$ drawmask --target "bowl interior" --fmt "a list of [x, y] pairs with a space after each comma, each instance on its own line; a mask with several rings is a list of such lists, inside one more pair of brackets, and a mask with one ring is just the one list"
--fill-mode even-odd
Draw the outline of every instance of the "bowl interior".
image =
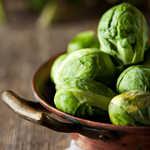
[[43, 106], [49, 111], [53, 113], [59, 117], [69, 121], [93, 128], [100, 129], [105, 129], [119, 131], [131, 133], [135, 133], [150, 134], [150, 127], [140, 127], [126, 126], [122, 126], [105, 123], [97, 122], [84, 119], [73, 116], [65, 113], [56, 109], [53, 99], [56, 91], [55, 92], [55, 87], [53, 83], [51, 82], [50, 77], [50, 72], [52, 65], [55, 60], [59, 55], [55, 57], [47, 61], [47, 62], [40, 66], [33, 77], [32, 82], [32, 89], [36, 99], [37, 99], [42, 106]]
[[[41, 101], [41, 100], [48, 104], [49, 105], [53, 107], [55, 107], [53, 100], [54, 96], [56, 91], [55, 90], [54, 84], [51, 82], [50, 77], [50, 69], [55, 59], [54, 57], [53, 59], [47, 62], [38, 69], [34, 77], [33, 78], [33, 84], [32, 84], [33, 86], [34, 94], [36, 93], [38, 96], [38, 101], [40, 97], [40, 103]], [[37, 99], [37, 96], [36, 97]]]

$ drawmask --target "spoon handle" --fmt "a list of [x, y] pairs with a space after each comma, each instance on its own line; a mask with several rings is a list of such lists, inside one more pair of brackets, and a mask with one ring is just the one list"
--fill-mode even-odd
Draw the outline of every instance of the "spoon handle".
[[83, 135], [89, 138], [94, 139], [98, 139], [104, 141], [112, 140], [113, 139], [117, 136], [117, 132], [113, 131], [105, 130], [101, 130], [88, 127], [73, 123], [64, 123], [57, 120], [53, 118], [48, 114], [46, 109], [37, 102], [29, 101], [22, 98], [15, 94], [14, 92], [10, 91], [6, 91], [2, 94], [2, 98], [6, 105], [12, 110], [19, 116], [27, 120], [37, 124], [41, 125], [58, 132], [73, 133], [78, 133]]

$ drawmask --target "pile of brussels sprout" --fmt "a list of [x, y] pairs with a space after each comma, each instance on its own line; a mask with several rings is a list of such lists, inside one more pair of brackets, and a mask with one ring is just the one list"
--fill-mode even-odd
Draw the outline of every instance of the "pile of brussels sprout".
[[141, 126], [150, 126], [150, 56], [148, 28], [145, 18], [140, 11], [129, 3], [122, 3], [113, 7], [104, 13], [99, 22], [97, 32], [97, 37], [94, 36], [94, 31], [87, 31], [77, 34], [69, 43], [67, 49], [67, 53], [60, 55], [55, 61], [52, 66], [50, 74], [52, 80], [56, 88], [56, 92], [54, 97], [54, 101], [56, 108], [68, 114], [89, 120], [108, 123], [112, 123], [116, 125]]

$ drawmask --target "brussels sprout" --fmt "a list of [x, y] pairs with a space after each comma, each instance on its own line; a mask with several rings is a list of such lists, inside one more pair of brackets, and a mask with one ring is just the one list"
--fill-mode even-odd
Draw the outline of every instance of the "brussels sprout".
[[131, 90], [133, 91], [126, 92], [116, 96], [112, 99], [109, 105], [108, 110], [110, 119], [112, 123], [116, 125], [133, 126], [150, 126], [150, 93], [145, 91], [135, 90]]
[[110, 101], [116, 94], [110, 89], [104, 85], [90, 78], [84, 78], [78, 77], [80, 78], [74, 78], [70, 79], [63, 83], [60, 87], [56, 92], [54, 99], [54, 102], [56, 106], [56, 108], [66, 113], [83, 118], [89, 119], [90, 120], [94, 120], [101, 121], [109, 118], [108, 113], [108, 106]]
[[121, 93], [126, 92], [132, 90], [139, 90], [146, 91], [150, 92], [150, 68], [143, 65], [134, 65], [136, 66], [131, 66], [126, 69], [122, 72], [117, 80], [117, 92]]
[[88, 49], [81, 49], [83, 50], [76, 51], [68, 55], [64, 60], [61, 65], [56, 72], [55, 75], [54, 79], [55, 83], [58, 87], [65, 81], [71, 78], [78, 77], [87, 77], [95, 79], [95, 80], [103, 83], [104, 84], [109, 86], [114, 80], [115, 78], [115, 68], [113, 63], [110, 58], [107, 54], [103, 52], [98, 50]]
[[86, 48], [92, 48], [99, 49], [100, 46], [99, 41], [97, 37], [94, 37], [94, 33], [95, 35], [94, 31], [90, 30], [89, 31], [85, 31], [78, 34], [70, 41], [68, 45], [67, 52], [70, 53], [74, 52], [74, 51]]
[[64, 59], [67, 57], [67, 54], [63, 54], [59, 56], [54, 62], [51, 69], [50, 76], [53, 83], [54, 81], [54, 79], [55, 73]]
[[115, 57], [120, 60], [123, 64], [127, 65], [128, 64], [134, 64], [143, 61], [145, 49], [146, 51], [148, 47], [148, 26], [144, 16], [143, 15], [139, 10], [130, 4], [128, 3], [122, 3], [122, 4], [114, 6], [105, 13], [104, 14], [101, 18], [98, 25], [98, 36], [100, 43], [100, 50], [101, 50]]

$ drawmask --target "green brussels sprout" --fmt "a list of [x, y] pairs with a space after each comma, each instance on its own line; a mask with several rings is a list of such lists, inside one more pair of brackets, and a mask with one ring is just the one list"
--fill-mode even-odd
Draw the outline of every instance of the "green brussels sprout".
[[143, 65], [134, 65], [136, 66], [131, 66], [124, 70], [120, 75], [117, 80], [117, 86], [116, 84], [117, 92], [119, 93], [128, 92], [126, 91], [135, 90], [139, 90], [146, 91], [150, 92], [150, 68]]
[[55, 73], [64, 59], [67, 57], [67, 54], [63, 54], [59, 56], [54, 62], [51, 68], [50, 76], [53, 83], [54, 83], [54, 79]]
[[108, 112], [108, 106], [110, 101], [116, 94], [110, 89], [104, 85], [90, 78], [86, 78], [77, 77], [79, 78], [74, 78], [70, 79], [63, 83], [60, 87], [56, 92], [54, 99], [54, 102], [56, 106], [56, 108], [62, 111], [71, 115], [87, 119], [91, 120], [102, 121], [109, 119]]
[[130, 64], [134, 64], [143, 61], [144, 56], [144, 52], [148, 49], [148, 26], [144, 16], [143, 15], [137, 8], [128, 3], [123, 3], [113, 7], [104, 13], [99, 22], [98, 27], [98, 38], [100, 42], [100, 50], [101, 50], [115, 57], [119, 60], [125, 65]]
[[54, 81], [58, 88], [62, 83], [71, 78], [78, 77], [87, 77], [92, 78], [97, 81], [101, 82], [106, 85], [108, 86], [114, 81], [115, 77], [115, 68], [113, 63], [108, 54], [105, 53], [101, 51], [92, 49], [81, 49], [83, 50], [76, 51], [68, 55], [64, 60], [58, 69], [55, 74]]
[[67, 52], [70, 53], [74, 52], [74, 51], [86, 48], [92, 48], [99, 49], [100, 46], [99, 41], [97, 37], [94, 37], [94, 33], [95, 35], [94, 31], [90, 30], [89, 31], [85, 31], [78, 34], [70, 41], [67, 48]]
[[150, 93], [145, 91], [137, 90], [133, 90], [121, 94], [114, 97], [111, 101], [108, 108], [108, 111], [110, 119], [111, 122], [116, 125], [133, 126], [150, 126]]

